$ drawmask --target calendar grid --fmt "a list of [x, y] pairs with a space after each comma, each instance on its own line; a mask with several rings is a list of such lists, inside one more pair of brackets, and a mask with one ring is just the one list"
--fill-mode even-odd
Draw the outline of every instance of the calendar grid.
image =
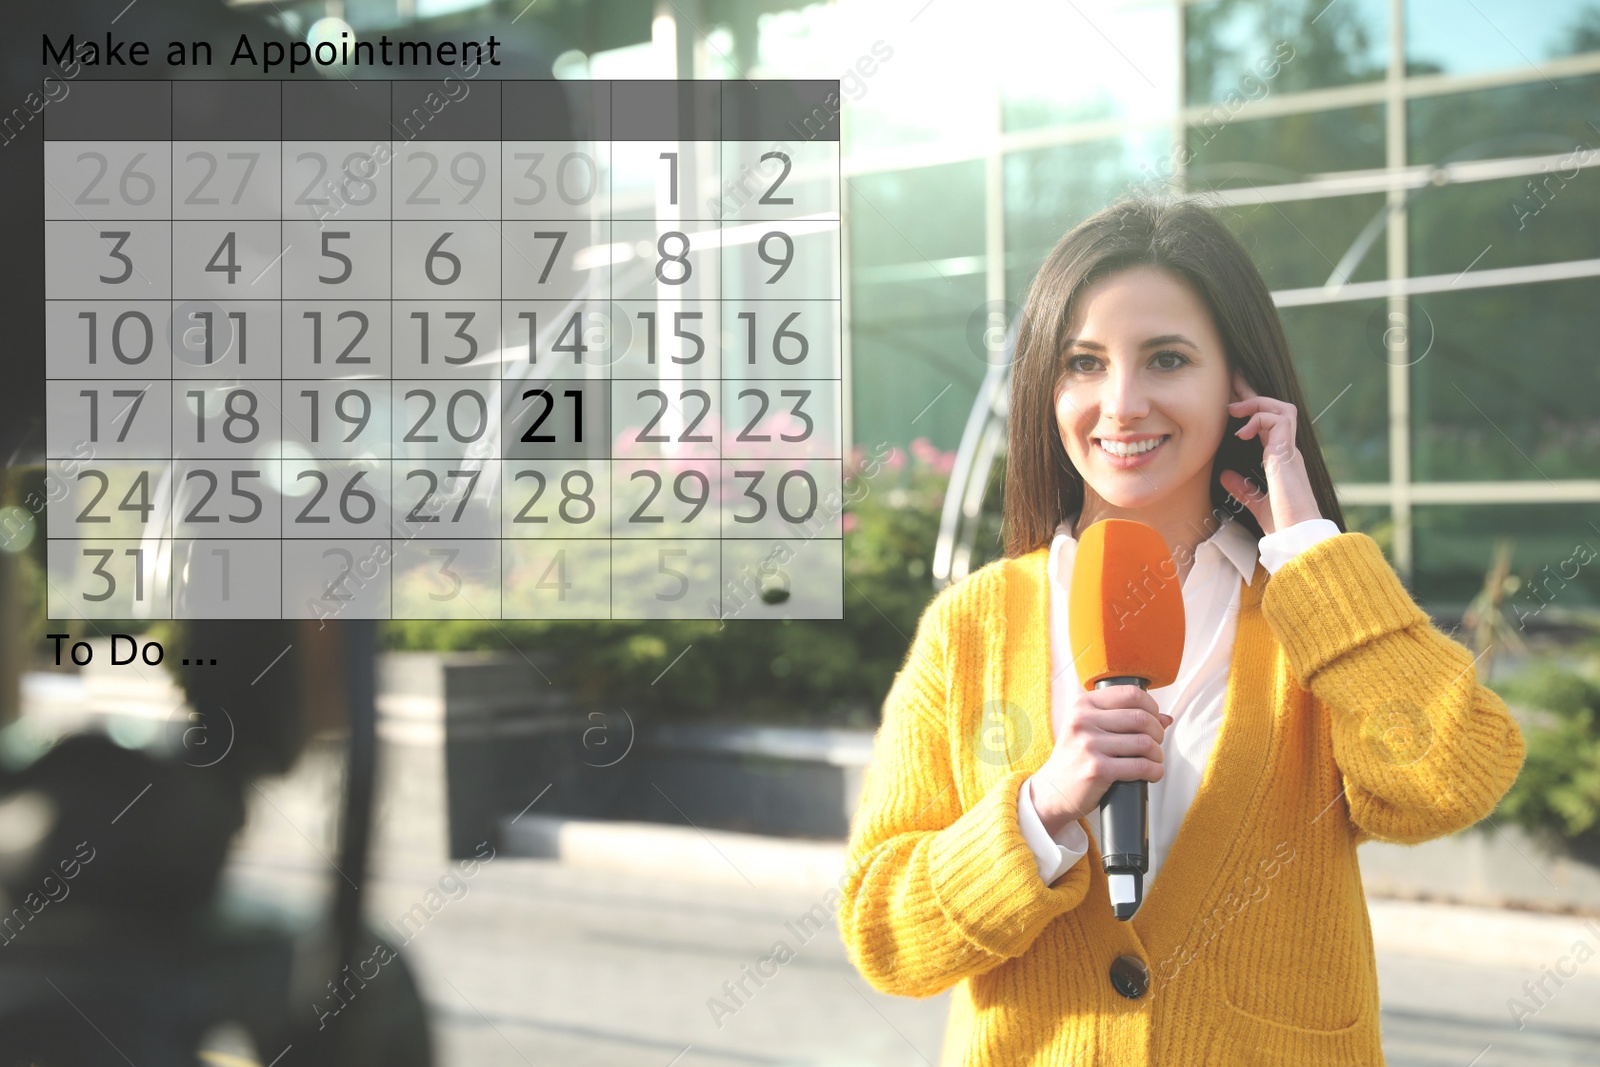
[[94, 617], [661, 618], [831, 618], [842, 612], [842, 252], [835, 82], [550, 82], [487, 82], [447, 101], [435, 82], [369, 81], [359, 87], [321, 82], [93, 83], [50, 114], [46, 128], [46, 310], [49, 462], [84, 467], [48, 520], [52, 609]]

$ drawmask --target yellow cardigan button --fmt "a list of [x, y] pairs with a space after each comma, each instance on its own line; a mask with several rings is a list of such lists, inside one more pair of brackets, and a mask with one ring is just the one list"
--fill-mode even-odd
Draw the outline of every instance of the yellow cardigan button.
[[1111, 983], [1118, 993], [1129, 999], [1137, 999], [1147, 991], [1149, 983], [1149, 971], [1143, 960], [1134, 955], [1121, 955], [1112, 963], [1110, 970]]

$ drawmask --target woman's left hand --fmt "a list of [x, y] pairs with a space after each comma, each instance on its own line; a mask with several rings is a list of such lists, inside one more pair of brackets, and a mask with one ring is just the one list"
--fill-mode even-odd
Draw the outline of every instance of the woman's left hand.
[[1239, 372], [1234, 373], [1234, 388], [1240, 399], [1227, 404], [1229, 416], [1248, 418], [1235, 435], [1247, 439], [1260, 434], [1263, 450], [1263, 467], [1267, 480], [1266, 491], [1237, 471], [1229, 469], [1220, 473], [1219, 479], [1224, 489], [1251, 511], [1266, 535], [1300, 522], [1323, 517], [1305, 469], [1304, 460], [1296, 445], [1297, 413], [1295, 406], [1283, 400], [1258, 395]]

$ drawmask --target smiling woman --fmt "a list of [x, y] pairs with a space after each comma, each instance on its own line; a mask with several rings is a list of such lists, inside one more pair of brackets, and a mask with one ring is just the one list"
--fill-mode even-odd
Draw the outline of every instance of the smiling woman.
[[[881, 991], [921, 997], [953, 989], [943, 1063], [1016, 1067], [1074, 1062], [1215, 1065], [1270, 1063], [1382, 1064], [1376, 967], [1355, 847], [1367, 839], [1413, 844], [1459, 830], [1491, 813], [1520, 770], [1525, 744], [1502, 699], [1477, 681], [1472, 653], [1431, 625], [1369, 536], [1347, 531], [1310, 423], [1283, 331], [1266, 285], [1243, 247], [1198, 201], [1134, 197], [1096, 213], [1058, 241], [1032, 282], [1019, 327], [1011, 387], [1004, 511], [1006, 555], [946, 587], [926, 609], [890, 691], [851, 831], [838, 925], [854, 965]], [[1109, 517], [1140, 521], [1160, 533], [1179, 568], [1185, 622], [1181, 668], [1171, 685], [1082, 688], [1076, 677], [1067, 590], [1080, 534]], [[1149, 853], [1145, 900], [1115, 911], [1092, 817], [1113, 782], [1149, 782]]]

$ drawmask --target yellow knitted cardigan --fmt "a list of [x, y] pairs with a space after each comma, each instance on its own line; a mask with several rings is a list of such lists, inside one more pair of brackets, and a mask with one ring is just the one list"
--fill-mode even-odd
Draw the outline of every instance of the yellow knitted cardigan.
[[[941, 1065], [971, 1067], [1287, 1064], [1312, 1065], [1382, 1064], [1375, 958], [1355, 846], [1367, 839], [1413, 844], [1466, 828], [1491, 813], [1522, 767], [1524, 738], [1500, 697], [1478, 683], [1471, 653], [1430, 624], [1370, 536], [1348, 531], [1312, 546], [1271, 575], [1260, 564], [1242, 594], [1222, 727], [1199, 789], [1157, 878], [1131, 922], [1113, 918], [1095, 837], [1097, 819], [1082, 819], [1091, 853], [1046, 887], [1017, 823], [1017, 790], [1052, 752], [1047, 548], [988, 564], [940, 592], [926, 609], [889, 693], [851, 830], [839, 926], [851, 961], [871, 985], [887, 993], [924, 998], [954, 987]], [[1135, 1000], [1120, 995], [1108, 977], [1112, 962], [1136, 955], [1149, 969], [1149, 989]]]

